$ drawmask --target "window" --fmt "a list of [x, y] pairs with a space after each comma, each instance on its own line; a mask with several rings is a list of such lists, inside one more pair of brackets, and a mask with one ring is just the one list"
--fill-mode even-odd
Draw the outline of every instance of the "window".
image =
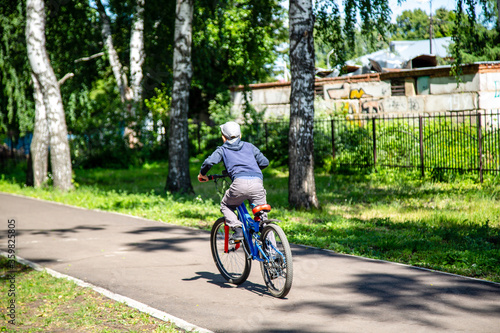
[[405, 83], [404, 79], [395, 79], [391, 80], [391, 96], [405, 96]]

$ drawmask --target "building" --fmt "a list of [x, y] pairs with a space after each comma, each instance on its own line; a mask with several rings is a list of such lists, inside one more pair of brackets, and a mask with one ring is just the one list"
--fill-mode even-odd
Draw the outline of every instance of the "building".
[[[500, 110], [500, 62], [482, 62], [461, 66], [462, 72], [460, 84], [451, 73], [451, 66], [425, 67], [421, 68], [382, 70], [378, 72], [329, 78], [316, 78], [315, 89], [319, 107], [331, 113], [338, 112], [354, 114], [367, 113], [397, 113], [450, 112], [476, 110]], [[275, 82], [250, 85], [252, 105], [259, 111], [264, 111], [266, 119], [286, 118], [289, 114], [290, 88], [290, 82]], [[243, 87], [232, 88], [232, 97], [235, 109], [241, 110], [244, 104]]]

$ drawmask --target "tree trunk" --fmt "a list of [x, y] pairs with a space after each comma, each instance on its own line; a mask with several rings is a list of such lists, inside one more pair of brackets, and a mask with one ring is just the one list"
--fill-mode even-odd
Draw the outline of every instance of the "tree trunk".
[[43, 94], [41, 88], [35, 75], [32, 73], [32, 78], [34, 89], [35, 111], [35, 120], [33, 137], [31, 145], [31, 150], [30, 154], [32, 159], [34, 187], [40, 187], [47, 181], [48, 163], [48, 157], [49, 135], [46, 113], [46, 111], [43, 99]]
[[315, 58], [313, 33], [314, 23], [312, 7], [312, 0], [290, 0], [289, 14], [290, 34], [291, 95], [290, 100], [289, 160], [289, 203], [292, 207], [309, 209], [319, 207], [315, 186], [314, 169], [314, 146], [313, 142], [314, 112], [314, 89], [315, 75], [314, 66]]
[[125, 74], [117, 52], [114, 47], [111, 30], [111, 24], [101, 0], [96, 1], [96, 2], [102, 23], [101, 33], [102, 35], [105, 47], [108, 53], [110, 63], [115, 80], [119, 89], [122, 103], [124, 103], [131, 98], [127, 95], [130, 95], [127, 79]]
[[133, 102], [131, 112], [132, 116], [136, 116], [136, 109], [141, 106], [142, 100], [142, 88], [143, 72], [142, 67], [145, 58], [144, 47], [144, 12], [145, 0], [137, 0], [136, 7], [136, 14], [135, 12], [130, 42], [130, 65], [131, 87], [133, 95]]
[[137, 0], [136, 5], [136, 12], [134, 15], [134, 22], [132, 28], [130, 42], [130, 73], [132, 84], [130, 88], [128, 84], [127, 76], [121, 63], [117, 52], [114, 46], [111, 30], [111, 24], [101, 0], [96, 1], [102, 24], [101, 32], [115, 79], [120, 92], [121, 101], [125, 107], [132, 120], [124, 130], [124, 135], [128, 140], [129, 148], [135, 148], [139, 142], [137, 135], [134, 129], [137, 107], [141, 105], [142, 101], [142, 85], [143, 73], [142, 66], [144, 62], [144, 12], [145, 0]]
[[177, 0], [174, 42], [173, 75], [173, 83], [172, 98], [170, 116], [169, 141], [169, 162], [166, 189], [173, 192], [193, 192], [189, 171], [188, 130], [189, 92], [192, 75], [191, 52], [193, 9], [193, 0]]
[[72, 171], [67, 129], [61, 95], [59, 85], [51, 65], [45, 46], [45, 9], [43, 0], [27, 0], [27, 5], [26, 36], [28, 56], [33, 73], [37, 80], [42, 92], [46, 113], [48, 127], [51, 162], [53, 176], [54, 186], [64, 191], [72, 189]]

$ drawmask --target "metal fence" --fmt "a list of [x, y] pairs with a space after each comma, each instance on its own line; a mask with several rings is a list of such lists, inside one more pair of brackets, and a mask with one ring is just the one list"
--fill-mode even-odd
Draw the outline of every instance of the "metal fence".
[[[424, 176], [428, 172], [440, 174], [447, 171], [468, 172], [477, 173], [482, 181], [485, 173], [500, 174], [500, 110], [454, 112], [426, 114], [371, 114], [350, 114], [329, 119], [316, 119], [314, 127], [314, 154], [316, 166], [326, 168], [405, 168], [417, 170]], [[132, 155], [124, 147], [122, 135], [116, 131], [107, 136], [105, 131], [100, 130], [92, 136], [75, 136], [71, 142], [74, 164], [86, 162], [89, 166], [100, 164], [104, 158], [108, 162], [116, 154], [115, 160], [124, 164], [128, 163], [127, 154]], [[258, 123], [242, 125], [243, 140], [251, 142], [261, 149], [269, 159], [277, 164], [288, 165], [288, 143], [289, 121]], [[222, 143], [219, 126], [209, 126], [203, 123], [190, 123], [189, 128], [189, 150], [191, 155], [204, 158]], [[168, 149], [166, 134], [155, 131], [141, 130], [141, 149], [137, 150], [149, 158], [166, 158]], [[91, 145], [95, 140], [99, 145]]]
[[[500, 174], [500, 110], [453, 112], [428, 114], [347, 115], [328, 119], [320, 119], [315, 121], [314, 133], [316, 166], [320, 166], [329, 159], [333, 160], [332, 164], [344, 168], [406, 168], [419, 170], [423, 177], [427, 172], [438, 173], [447, 171], [474, 172], [478, 174], [482, 183], [484, 173]], [[245, 139], [257, 145], [270, 159], [283, 164], [287, 164], [288, 154], [288, 122], [269, 122], [261, 124], [245, 125], [242, 129]], [[221, 144], [219, 128], [204, 128], [192, 127], [191, 133], [206, 131], [194, 145], [195, 150], [211, 149]], [[212, 133], [213, 141], [206, 140], [208, 133]]]
[[439, 172], [446, 170], [465, 172], [478, 172], [482, 183], [484, 173], [500, 173], [500, 110], [490, 110], [490, 111], [450, 112], [444, 113], [411, 115], [357, 116], [335, 119], [331, 120], [332, 146], [332, 154], [340, 165], [367, 167], [387, 167], [419, 169], [423, 177], [426, 171]]

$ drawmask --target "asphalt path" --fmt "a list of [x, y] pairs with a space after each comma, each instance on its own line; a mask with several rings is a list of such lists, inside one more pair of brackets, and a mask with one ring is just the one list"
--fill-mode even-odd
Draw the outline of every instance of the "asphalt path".
[[44, 201], [0, 193], [0, 217], [4, 232], [0, 232], [1, 251], [7, 249], [7, 219], [15, 219], [17, 239], [16, 249], [19, 256], [60, 273], [68, 275], [132, 299], [213, 332], [399, 332], [500, 332], [500, 285], [391, 263], [338, 254], [328, 251], [292, 245], [294, 264], [294, 280], [292, 288], [286, 299], [275, 299], [267, 292], [258, 264], [254, 264], [248, 281], [237, 287], [230, 285], [219, 275], [211, 257], [208, 232], [118, 214], [87, 210]]

